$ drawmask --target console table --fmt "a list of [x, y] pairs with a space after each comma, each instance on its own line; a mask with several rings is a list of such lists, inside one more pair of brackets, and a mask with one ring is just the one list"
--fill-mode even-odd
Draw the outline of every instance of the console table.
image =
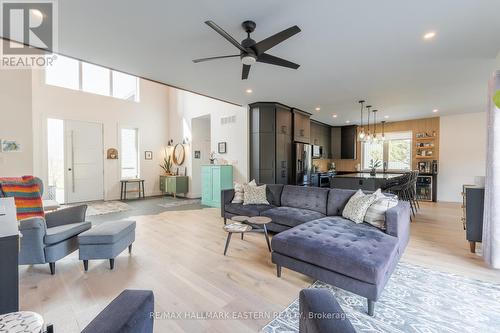
[[168, 176], [160, 176], [160, 191], [168, 194], [172, 194], [174, 198], [179, 194], [187, 195], [188, 189], [188, 176], [182, 176], [170, 175]]
[[[127, 192], [138, 192], [139, 196], [139, 198], [145, 198], [144, 187], [144, 180], [142, 179], [124, 179], [120, 181], [121, 183], [121, 189], [120, 200], [127, 200]], [[127, 185], [130, 183], [136, 183], [138, 184], [138, 188], [133, 190], [127, 190]]]

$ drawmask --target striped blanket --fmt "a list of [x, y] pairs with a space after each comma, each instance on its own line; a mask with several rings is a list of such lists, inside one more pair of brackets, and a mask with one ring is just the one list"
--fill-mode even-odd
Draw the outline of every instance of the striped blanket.
[[35, 177], [31, 176], [22, 176], [24, 177], [8, 178], [0, 178], [0, 196], [10, 197], [14, 197], [17, 211], [17, 219], [20, 220], [31, 217], [44, 217], [43, 204], [38, 183], [35, 181]]

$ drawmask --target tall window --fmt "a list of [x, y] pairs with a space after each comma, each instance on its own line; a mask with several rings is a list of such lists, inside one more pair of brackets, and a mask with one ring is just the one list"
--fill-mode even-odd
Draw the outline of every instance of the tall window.
[[138, 77], [133, 76], [116, 71], [113, 71], [106, 68], [58, 55], [56, 60], [52, 64], [45, 67], [45, 84], [52, 85], [77, 90], [100, 95], [113, 97], [125, 100], [139, 102], [139, 81]]
[[121, 178], [126, 179], [139, 178], [139, 158], [138, 135], [138, 130], [129, 128], [121, 128]]
[[412, 158], [412, 132], [398, 132], [396, 133], [385, 133], [386, 140], [375, 143], [370, 143], [364, 142], [362, 145], [362, 169], [366, 170], [370, 169], [371, 160], [380, 160], [382, 163], [378, 169], [382, 170], [385, 163], [387, 170], [392, 170], [396, 171], [401, 170], [410, 170], [412, 165], [411, 156]]

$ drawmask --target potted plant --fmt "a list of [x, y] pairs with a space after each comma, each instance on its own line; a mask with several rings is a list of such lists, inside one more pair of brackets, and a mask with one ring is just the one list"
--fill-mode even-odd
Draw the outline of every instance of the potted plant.
[[165, 156], [161, 165], [160, 163], [160, 167], [164, 170], [165, 174], [166, 175], [170, 175], [172, 174], [171, 170], [172, 164], [172, 158], [170, 154], [169, 155], [166, 149], [165, 150]]
[[370, 164], [369, 166], [371, 170], [370, 173], [371, 176], [375, 176], [376, 174], [376, 169], [380, 167], [381, 165], [381, 161], [378, 159], [374, 160], [372, 159], [370, 160]]
[[216, 153], [213, 151], [209, 154], [209, 158], [210, 164], [215, 164], [216, 157]]

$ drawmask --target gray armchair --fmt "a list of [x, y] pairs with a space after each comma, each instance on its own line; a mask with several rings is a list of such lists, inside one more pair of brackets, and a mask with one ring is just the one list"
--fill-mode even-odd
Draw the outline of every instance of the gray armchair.
[[19, 221], [20, 225], [19, 228], [22, 235], [19, 258], [19, 265], [40, 264], [49, 263], [51, 274], [55, 275], [55, 262], [76, 250], [78, 247], [77, 235], [91, 228], [91, 222], [85, 221], [85, 217], [87, 206], [82, 205], [59, 210], [46, 214], [45, 218], [30, 218]]

